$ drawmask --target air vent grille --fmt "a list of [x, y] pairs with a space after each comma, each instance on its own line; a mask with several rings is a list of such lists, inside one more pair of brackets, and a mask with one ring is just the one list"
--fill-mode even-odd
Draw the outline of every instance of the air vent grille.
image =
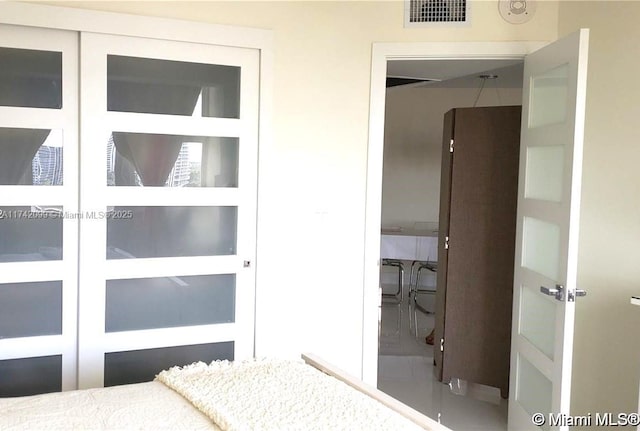
[[469, 18], [468, 13], [468, 0], [405, 0], [405, 26], [421, 26], [440, 23], [467, 23]]

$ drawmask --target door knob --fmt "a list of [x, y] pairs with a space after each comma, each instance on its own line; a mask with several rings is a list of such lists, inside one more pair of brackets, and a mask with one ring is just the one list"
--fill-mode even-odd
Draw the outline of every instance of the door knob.
[[575, 302], [575, 298], [578, 297], [582, 297], [587, 295], [587, 293], [585, 290], [581, 289], [577, 289], [574, 291], [569, 291], [568, 294], [568, 301], [571, 302]]
[[[550, 296], [554, 296], [556, 300], [563, 301], [564, 299], [564, 295], [565, 287], [562, 285], [556, 285], [555, 288], [549, 288], [542, 286], [540, 287], [540, 291], [546, 295]], [[567, 302], [575, 302], [576, 297], [581, 297], [586, 296], [587, 292], [581, 289], [577, 289], [573, 290], [567, 290]]]

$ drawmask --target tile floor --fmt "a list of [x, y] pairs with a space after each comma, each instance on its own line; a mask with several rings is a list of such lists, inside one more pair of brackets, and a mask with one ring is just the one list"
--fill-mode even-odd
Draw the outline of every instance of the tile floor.
[[[452, 429], [458, 431], [499, 431], [507, 429], [507, 401], [500, 398], [498, 389], [473, 384], [453, 379], [450, 385], [443, 384], [435, 378], [433, 370], [433, 347], [425, 344], [425, 337], [434, 326], [434, 316], [409, 307], [408, 303], [395, 304], [385, 299], [381, 308], [378, 378], [379, 389]], [[426, 296], [423, 304], [428, 311], [433, 309], [433, 297]]]

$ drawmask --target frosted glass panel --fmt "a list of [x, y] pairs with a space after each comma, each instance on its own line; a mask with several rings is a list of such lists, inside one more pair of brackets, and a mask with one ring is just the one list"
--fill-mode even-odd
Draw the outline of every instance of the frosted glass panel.
[[107, 185], [112, 186], [154, 186], [177, 187], [238, 187], [238, 138], [166, 135], [114, 132], [107, 143]]
[[552, 360], [554, 357], [555, 327], [556, 310], [555, 299], [552, 301], [538, 291], [528, 287], [521, 287], [521, 301], [520, 332], [523, 336]]
[[532, 270], [553, 280], [558, 280], [559, 276], [560, 238], [560, 229], [558, 225], [546, 222], [534, 218], [524, 217], [523, 240], [523, 247], [522, 266]]
[[111, 386], [152, 381], [159, 372], [174, 366], [181, 366], [200, 361], [209, 363], [215, 360], [234, 360], [234, 342], [229, 342], [216, 343], [141, 350], [107, 353], [105, 355], [104, 386]]
[[0, 128], [0, 185], [63, 185], [63, 130], [7, 128]]
[[[551, 413], [552, 383], [528, 361], [520, 355], [518, 355], [518, 363], [517, 390], [516, 399], [529, 414], [542, 413], [546, 416]], [[548, 429], [548, 425], [544, 425], [542, 429]]]
[[155, 59], [107, 55], [107, 110], [114, 111], [179, 115], [203, 117], [239, 118], [240, 94], [240, 67], [172, 61]]
[[23, 337], [45, 335], [54, 335], [62, 333], [62, 281], [49, 281], [47, 282], [32, 282], [0, 284], [0, 339], [5, 338]]
[[0, 397], [13, 397], [33, 395], [45, 393], [58, 392], [62, 390], [62, 355], [55, 355], [53, 356], [0, 360]]
[[566, 120], [568, 101], [568, 65], [566, 64], [531, 78], [531, 83], [529, 123], [529, 128], [534, 128], [553, 124], [562, 123]]
[[233, 322], [235, 313], [235, 275], [223, 273], [223, 275], [189, 276], [112, 280], [107, 280], [106, 301], [106, 332], [186, 326]]
[[235, 255], [237, 240], [237, 207], [153, 207], [114, 207], [107, 218], [107, 259], [145, 258], [190, 256]]
[[62, 53], [46, 51], [0, 47], [0, 106], [28, 107], [37, 108], [51, 108], [58, 109], [62, 108]]
[[540, 146], [538, 147], [528, 147], [527, 152], [525, 190], [525, 198], [561, 202], [563, 197], [564, 150], [564, 146]]
[[62, 260], [62, 207], [48, 206], [1, 206], [0, 211], [0, 262]]

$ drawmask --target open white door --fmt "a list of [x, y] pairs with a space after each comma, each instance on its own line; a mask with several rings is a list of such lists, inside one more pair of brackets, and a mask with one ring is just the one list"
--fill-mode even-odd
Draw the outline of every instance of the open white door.
[[517, 225], [509, 412], [509, 430], [545, 429], [567, 429], [557, 419], [569, 414], [570, 401], [575, 299], [585, 292], [577, 289], [576, 284], [584, 118], [585, 112], [588, 30], [583, 29], [529, 55], [525, 60], [521, 149]]

